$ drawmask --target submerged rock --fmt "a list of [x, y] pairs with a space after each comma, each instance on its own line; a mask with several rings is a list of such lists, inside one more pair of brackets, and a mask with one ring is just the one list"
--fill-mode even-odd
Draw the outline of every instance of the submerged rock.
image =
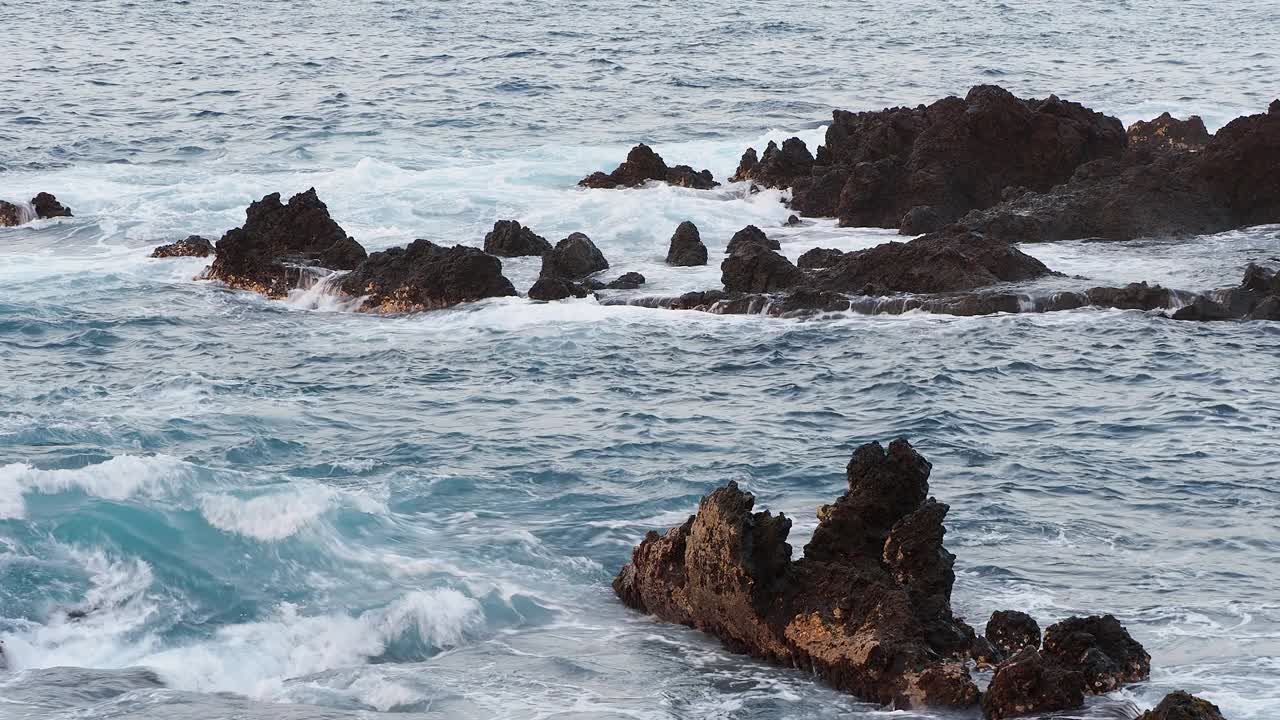
[[677, 228], [670, 241], [669, 249], [666, 258], [666, 264], [674, 266], [702, 266], [707, 264], [708, 252], [700, 237], [697, 227], [691, 221], [683, 221]]
[[551, 250], [543, 255], [540, 277], [577, 280], [609, 268], [609, 264], [601, 252], [587, 235], [576, 232], [563, 239]]
[[207, 257], [214, 253], [214, 245], [207, 239], [195, 234], [177, 242], [156, 247], [149, 257], [156, 258], [181, 257]]
[[775, 239], [769, 238], [761, 229], [754, 225], [748, 225], [735, 233], [727, 244], [725, 254], [732, 254], [748, 245], [758, 245], [773, 250], [780, 250], [780, 243]]
[[886, 448], [875, 442], [857, 449], [846, 469], [848, 492], [818, 511], [819, 524], [801, 559], [793, 561], [787, 537], [792, 522], [784, 516], [752, 511], [755, 499], [732, 482], [704, 497], [695, 515], [663, 536], [651, 531], [613, 582], [616, 594], [630, 607], [716, 635], [732, 650], [812, 671], [829, 684], [869, 700], [903, 708], [975, 706], [978, 689], [962, 664], [975, 633], [951, 613], [952, 557], [942, 546], [946, 505], [928, 499], [929, 463], [901, 438]]
[[270, 194], [248, 206], [245, 224], [226, 233], [216, 244], [216, 257], [201, 277], [220, 281], [231, 287], [259, 292], [269, 297], [282, 297], [316, 274], [308, 269], [351, 270], [367, 258], [367, 252], [330, 217], [327, 208], [313, 188], [291, 197], [287, 205], [281, 203], [279, 193]]
[[340, 287], [347, 295], [365, 298], [360, 309], [377, 312], [412, 312], [445, 308], [461, 303], [495, 297], [514, 296], [516, 292], [510, 281], [502, 275], [502, 265], [499, 259], [476, 248], [459, 245], [447, 248], [419, 238], [404, 248], [393, 248], [372, 254], [353, 271], [341, 278]]
[[1041, 640], [1041, 632], [1038, 624], [1030, 615], [1017, 611], [997, 611], [992, 615], [985, 628], [985, 637], [999, 650], [1006, 655], [1011, 656], [1026, 648], [1039, 649]]
[[591, 293], [586, 287], [568, 280], [557, 278], [540, 277], [529, 290], [527, 294], [529, 299], [541, 301], [557, 301], [572, 297], [579, 298], [585, 298]]
[[485, 237], [483, 246], [484, 252], [500, 257], [540, 256], [550, 251], [552, 247], [548, 241], [514, 220], [499, 220]]
[[1182, 691], [1176, 691], [1166, 696], [1155, 708], [1140, 715], [1136, 720], [1226, 720], [1218, 707], [1212, 703]]
[[55, 196], [46, 192], [40, 192], [31, 201], [37, 217], [43, 219], [58, 217], [72, 217], [71, 209], [62, 205]]
[[709, 170], [695, 171], [690, 166], [684, 165], [668, 167], [663, 159], [648, 146], [642, 143], [632, 148], [629, 152], [626, 160], [610, 173], [596, 172], [578, 182], [579, 186], [590, 188], [612, 189], [620, 187], [636, 187], [651, 181], [657, 181], [679, 186], [697, 189], [708, 189], [718, 186]]

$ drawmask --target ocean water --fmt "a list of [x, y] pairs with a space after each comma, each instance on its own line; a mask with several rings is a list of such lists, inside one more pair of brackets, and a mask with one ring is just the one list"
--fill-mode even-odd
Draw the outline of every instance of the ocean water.
[[[1044, 625], [1077, 612], [1114, 612], [1153, 655], [1153, 677], [1062, 717], [1127, 718], [1178, 688], [1216, 701], [1232, 720], [1271, 720], [1280, 705], [1280, 324], [1179, 324], [1141, 313], [1097, 310], [978, 318], [856, 316], [808, 321], [713, 316], [575, 301], [538, 305], [517, 297], [411, 317], [368, 317], [314, 290], [277, 303], [192, 280], [203, 260], [145, 258], [152, 246], [197, 232], [216, 239], [261, 195], [316, 187], [338, 221], [371, 250], [413, 240], [477, 244], [496, 218], [518, 218], [553, 241], [575, 230], [590, 234], [618, 272], [642, 271], [648, 295], [717, 287], [715, 259], [738, 227], [759, 224], [793, 257], [813, 246], [863, 248], [896, 236], [824, 222], [788, 229], [778, 193], [743, 188], [579, 191], [577, 178], [615, 165], [635, 141], [726, 178], [744, 147], [797, 134], [816, 147], [831, 109], [925, 102], [988, 81], [1032, 97], [1056, 93], [1130, 120], [1199, 112], [1212, 129], [1275, 98], [1280, 38], [1274, 3], [929, 3], [519, 2], [0, 2], [0, 198], [53, 191], [77, 216], [0, 230], [0, 635], [9, 667], [0, 673], [0, 718], [60, 719], [543, 718], [942, 718], [877, 708], [824, 688], [810, 676], [727, 653], [711, 638], [625, 610], [608, 584], [644, 532], [681, 523], [705, 492], [732, 479], [797, 520], [791, 543], [799, 549], [815, 525], [814, 508], [842, 492], [844, 463], [857, 444], [905, 435], [934, 463], [933, 494], [951, 504], [947, 546], [958, 555], [955, 606], [978, 627], [996, 609], [1028, 610]], [[1234, 284], [1247, 261], [1280, 263], [1280, 226], [1187, 240], [1036, 245], [1025, 248], [1068, 276], [1026, 285], [1027, 292], [1146, 280], [1193, 291]], [[714, 258], [710, 268], [665, 268], [669, 234], [685, 218], [697, 222]], [[503, 261], [521, 291], [534, 282], [537, 260]]]

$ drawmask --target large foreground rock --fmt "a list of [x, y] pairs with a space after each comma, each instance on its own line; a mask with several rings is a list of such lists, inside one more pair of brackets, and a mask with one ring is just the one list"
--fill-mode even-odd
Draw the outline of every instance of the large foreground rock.
[[220, 281], [231, 287], [259, 292], [269, 297], [284, 297], [290, 290], [313, 280], [316, 274], [313, 270], [351, 270], [368, 257], [363, 247], [346, 233], [329, 215], [327, 207], [312, 188], [291, 198], [287, 204], [281, 204], [279, 192], [268, 195], [247, 207], [245, 224], [226, 233], [216, 244], [216, 258], [201, 277]]
[[1128, 683], [1145, 680], [1150, 674], [1150, 657], [1141, 644], [1134, 640], [1113, 615], [1073, 617], [1049, 627], [1044, 634], [1043, 653], [1047, 659], [1081, 671], [1087, 691], [1097, 694], [1106, 693]]
[[905, 707], [968, 707], [977, 703], [977, 688], [962, 665], [975, 633], [950, 612], [953, 557], [941, 546], [946, 506], [928, 498], [929, 463], [901, 438], [885, 448], [875, 442], [857, 449], [846, 470], [848, 491], [834, 503], [818, 510], [819, 524], [801, 559], [793, 561], [787, 537], [792, 522], [784, 516], [752, 511], [755, 499], [732, 483], [706, 496], [690, 520], [661, 536], [651, 531], [613, 582], [615, 591], [627, 606], [716, 635], [731, 649], [811, 671], [835, 687], [873, 701]]
[[991, 720], [999, 720], [1034, 713], [1052, 712], [1080, 707], [1083, 703], [1085, 682], [1081, 673], [1045, 659], [1035, 648], [1025, 647], [997, 668], [982, 699], [984, 715]]
[[1218, 707], [1212, 703], [1182, 691], [1177, 691], [1166, 696], [1155, 708], [1140, 715], [1136, 720], [1226, 720]]
[[[1187, 139], [1166, 142], [1142, 141], [1123, 155], [1082, 165], [1066, 183], [1045, 191], [1012, 193], [997, 206], [967, 214], [960, 222], [969, 228], [1009, 242], [1055, 241], [1083, 238], [1123, 241], [1140, 237], [1209, 234], [1245, 226], [1280, 222], [1280, 139], [1280, 111], [1237, 118], [1200, 146]], [[1154, 136], [1165, 141], [1169, 136]]]
[[714, 179], [709, 170], [696, 171], [688, 165], [667, 166], [663, 158], [648, 146], [642, 143], [632, 148], [629, 152], [626, 160], [610, 173], [596, 172], [578, 182], [579, 187], [610, 189], [622, 187], [636, 187], [651, 181], [664, 182], [668, 184], [697, 189], [710, 189], [719, 185]]
[[485, 252], [500, 257], [540, 256], [552, 250], [552, 246], [546, 239], [514, 220], [501, 220], [494, 223], [493, 229], [485, 236], [483, 248]]
[[476, 248], [459, 245], [447, 248], [419, 238], [405, 248], [393, 248], [372, 254], [354, 270], [342, 278], [340, 287], [345, 294], [364, 298], [361, 309], [366, 311], [398, 313], [440, 309], [463, 303], [494, 297], [514, 296], [516, 292], [510, 281], [502, 275], [502, 265], [499, 259]]

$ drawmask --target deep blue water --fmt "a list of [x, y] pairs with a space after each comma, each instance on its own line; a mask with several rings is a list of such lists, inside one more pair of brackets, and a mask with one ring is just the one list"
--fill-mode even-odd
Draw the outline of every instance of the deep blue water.
[[[1215, 700], [1233, 720], [1270, 720], [1280, 705], [1280, 325], [1262, 323], [1178, 324], [1139, 313], [1089, 310], [1040, 316], [850, 318], [806, 322], [509, 299], [407, 318], [367, 317], [313, 292], [279, 303], [193, 281], [202, 260], [147, 260], [151, 246], [196, 232], [213, 237], [240, 223], [249, 200], [316, 187], [340, 224], [372, 249], [420, 238], [477, 244], [494, 219], [516, 216], [553, 240], [580, 229], [597, 241], [618, 271], [641, 270], [658, 293], [715, 287], [718, 270], [663, 267], [667, 239], [680, 220], [695, 220], [715, 257], [736, 228], [757, 223], [793, 257], [813, 246], [865, 247], [894, 236], [881, 230], [779, 227], [788, 214], [773, 191], [578, 191], [573, 182], [647, 140], [668, 158], [729, 175], [745, 146], [798, 133], [815, 146], [831, 109], [923, 102], [988, 81], [1026, 95], [1060, 94], [1129, 120], [1197, 111], [1212, 128], [1275, 99], [1280, 35], [1273, 3], [1017, 3], [590, 3], [582, 7], [514, 2], [50, 3], [4, 4], [0, 76], [0, 198], [55, 192], [77, 217], [0, 230], [0, 635], [11, 670], [0, 672], [0, 718], [349, 718], [395, 712], [426, 718], [876, 718], [888, 713], [820, 687], [811, 677], [730, 655], [708, 638], [633, 614], [616, 602], [607, 584], [644, 532], [680, 523], [704, 493], [732, 479], [797, 520], [792, 543], [803, 546], [816, 508], [841, 492], [847, 455], [860, 443], [906, 435], [934, 462], [933, 494], [950, 505], [948, 545], [958, 556], [955, 604], [977, 626], [995, 609], [1026, 609], [1045, 625], [1074, 612], [1111, 611], [1153, 652], [1153, 681], [1092, 701], [1086, 718], [1150, 704], [1179, 687]], [[1026, 247], [1067, 276], [1026, 289], [1149, 280], [1195, 291], [1234, 283], [1249, 260], [1280, 264], [1280, 226], [1188, 240]], [[537, 261], [511, 260], [504, 267], [521, 290], [533, 281]]]

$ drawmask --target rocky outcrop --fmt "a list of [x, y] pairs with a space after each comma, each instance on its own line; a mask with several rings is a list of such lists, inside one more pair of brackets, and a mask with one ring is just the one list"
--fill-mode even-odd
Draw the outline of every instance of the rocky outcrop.
[[560, 278], [554, 278], [540, 277], [529, 290], [527, 294], [528, 299], [543, 301], [560, 301], [571, 297], [578, 298], [584, 298], [591, 294], [589, 290], [580, 284]]
[[700, 234], [695, 224], [689, 221], [684, 221], [679, 225], [671, 238], [666, 261], [668, 265], [685, 267], [707, 265], [708, 251], [701, 239]]
[[1041, 632], [1038, 624], [1030, 615], [1017, 611], [996, 611], [991, 617], [986, 626], [984, 635], [1000, 652], [1008, 656], [1014, 655], [1024, 648], [1039, 649], [1041, 641]]
[[1127, 129], [1127, 146], [1132, 149], [1144, 147], [1163, 148], [1179, 150], [1196, 150], [1207, 144], [1211, 138], [1201, 118], [1194, 115], [1184, 120], [1174, 119], [1170, 113], [1166, 112], [1151, 121], [1136, 121]]
[[738, 250], [721, 262], [722, 282], [726, 291], [746, 293], [767, 293], [790, 289], [804, 282], [805, 274], [786, 258], [761, 243], [742, 243]]
[[71, 209], [62, 205], [53, 194], [45, 192], [39, 192], [31, 201], [37, 217], [41, 219], [45, 219], [59, 217], [72, 217]]
[[1140, 715], [1136, 720], [1226, 720], [1218, 707], [1209, 701], [1199, 698], [1183, 691], [1176, 691], [1166, 696], [1155, 708]]
[[193, 235], [173, 243], [156, 247], [149, 257], [156, 258], [183, 257], [207, 257], [214, 254], [214, 245], [207, 239], [197, 235]]
[[950, 613], [953, 557], [941, 546], [946, 505], [928, 499], [930, 464], [901, 438], [886, 448], [874, 442], [856, 450], [846, 470], [848, 492], [818, 511], [819, 524], [801, 559], [793, 560], [787, 537], [792, 522], [786, 516], [753, 511], [754, 498], [732, 482], [704, 497], [695, 515], [663, 536], [651, 531], [613, 582], [616, 594], [630, 607], [713, 634], [733, 650], [812, 671], [829, 684], [866, 699], [903, 708], [974, 706], [978, 699], [977, 687], [962, 664], [974, 631]]
[[1028, 191], [1012, 194], [996, 206], [967, 214], [960, 222], [966, 227], [1009, 242], [1033, 242], [1088, 238], [1110, 240], [1216, 233], [1244, 226], [1280, 222], [1280, 174], [1273, 169], [1280, 165], [1280, 112], [1238, 117], [1202, 145], [1188, 150], [1177, 143], [1136, 142], [1134, 148], [1120, 156], [1081, 165], [1066, 183], [1045, 191]]
[[216, 258], [201, 277], [220, 281], [231, 287], [255, 291], [270, 297], [283, 297], [292, 289], [315, 277], [315, 270], [351, 270], [365, 260], [367, 255], [363, 247], [346, 233], [329, 215], [327, 207], [312, 188], [291, 198], [287, 204], [282, 204], [278, 192], [269, 195], [247, 207], [245, 224], [226, 233], [216, 244]]
[[814, 248], [802, 254], [797, 260], [797, 266], [802, 269], [812, 269], [830, 267], [843, 259], [846, 253], [838, 249], [820, 248]]
[[354, 270], [340, 279], [340, 288], [347, 295], [363, 298], [362, 310], [374, 312], [399, 313], [439, 309], [492, 297], [512, 296], [516, 294], [514, 287], [502, 274], [502, 265], [499, 259], [476, 248], [457, 245], [447, 248], [419, 238], [404, 248], [393, 248], [372, 254]]
[[483, 246], [484, 252], [500, 257], [542, 256], [553, 248], [548, 241], [514, 220], [499, 220], [485, 237]]
[[678, 165], [674, 167], [668, 167], [662, 157], [645, 144], [640, 144], [631, 149], [625, 161], [610, 173], [596, 172], [578, 182], [579, 186], [590, 188], [612, 189], [622, 187], [636, 187], [652, 181], [656, 181], [678, 186], [699, 189], [710, 189], [720, 185], [713, 178], [709, 170], [696, 171], [688, 165]]
[[637, 289], [646, 283], [646, 278], [641, 274], [637, 272], [627, 272], [615, 279], [606, 283], [594, 282], [589, 280], [587, 284], [599, 286], [591, 289], [612, 290], [632, 290]]
[[982, 698], [982, 705], [985, 716], [991, 720], [1000, 720], [1023, 715], [1073, 709], [1082, 706], [1084, 701], [1084, 679], [1081, 673], [1046, 660], [1035, 648], [1026, 647], [997, 668]]
[[1115, 617], [1107, 615], [1070, 618], [1049, 627], [1044, 633], [1043, 654], [1047, 659], [1081, 672], [1088, 692], [1098, 694], [1108, 692], [1128, 683], [1146, 680], [1150, 674], [1150, 657], [1141, 644], [1132, 638]]
[[1199, 296], [1178, 308], [1171, 316], [1176, 320], [1217, 321], [1224, 320], [1280, 320], [1280, 275], [1270, 269], [1251, 263], [1246, 269], [1241, 284], [1234, 288], [1219, 290]]
[[[1043, 100], [1022, 100], [996, 86], [976, 86], [964, 98], [948, 97], [926, 106], [857, 113], [836, 110], [808, 177], [798, 176], [793, 180], [793, 208], [806, 215], [836, 216], [846, 226], [900, 227], [906, 214], [916, 208], [916, 232], [932, 231], [972, 210], [997, 205], [1005, 189], [1016, 186], [1044, 192], [1070, 178], [1077, 167], [1092, 160], [1120, 155], [1125, 146], [1125, 129], [1119, 120], [1052, 96]], [[928, 226], [918, 224], [925, 213], [932, 219]]]
[[22, 218], [22, 214], [18, 206], [10, 202], [0, 200], [0, 227], [7, 227], [19, 225], [23, 222]]
[[761, 229], [754, 225], [748, 225], [735, 233], [727, 244], [725, 254], [732, 254], [749, 245], [758, 245], [773, 250], [780, 250], [780, 243], [775, 239], [769, 238]]
[[736, 172], [729, 180], [733, 182], [749, 180], [758, 185], [774, 188], [788, 188], [798, 179], [810, 176], [814, 166], [815, 158], [801, 139], [793, 137], [784, 141], [780, 149], [774, 140], [769, 142], [763, 154], [758, 160], [754, 148], [749, 148], [744, 152]]
[[589, 237], [582, 233], [575, 232], [563, 239], [551, 250], [543, 255], [540, 277], [570, 280], [579, 280], [594, 273], [608, 269], [609, 263]]

